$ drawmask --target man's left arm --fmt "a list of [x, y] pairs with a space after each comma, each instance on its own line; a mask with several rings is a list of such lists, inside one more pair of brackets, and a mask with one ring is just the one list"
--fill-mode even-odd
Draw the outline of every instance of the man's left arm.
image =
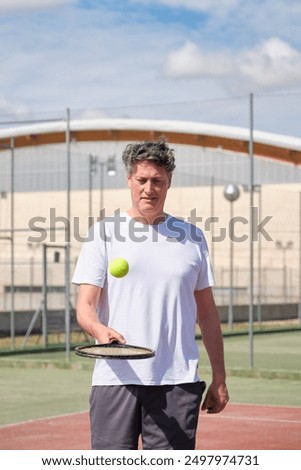
[[229, 399], [226, 383], [226, 376], [224, 358], [224, 348], [219, 315], [215, 303], [211, 287], [201, 290], [195, 291], [195, 298], [197, 306], [197, 319], [202, 335], [202, 340], [207, 352], [210, 361], [212, 372], [212, 381], [207, 391], [205, 399], [202, 405], [202, 410], [207, 410], [208, 413], [218, 413], [224, 409]]

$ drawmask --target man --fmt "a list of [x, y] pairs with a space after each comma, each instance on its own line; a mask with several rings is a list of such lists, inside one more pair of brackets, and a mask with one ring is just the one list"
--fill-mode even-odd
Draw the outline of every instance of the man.
[[[127, 145], [123, 155], [132, 202], [130, 209], [118, 218], [101, 221], [93, 226], [88, 241], [83, 244], [73, 279], [73, 283], [80, 285], [77, 308], [78, 324], [101, 344], [116, 341], [149, 347], [156, 351], [155, 357], [142, 360], [97, 360], [94, 369], [90, 402], [91, 440], [93, 449], [137, 449], [140, 434], [144, 449], [194, 449], [199, 410], [203, 390], [197, 374], [198, 360], [198, 350], [195, 340], [195, 324], [199, 324], [203, 340], [212, 368], [212, 380], [202, 406], [209, 413], [217, 413], [223, 410], [228, 400], [223, 353], [223, 343], [219, 318], [211, 290], [213, 280], [206, 241], [201, 230], [164, 212], [164, 205], [175, 167], [173, 150], [164, 142], [146, 142]], [[107, 270], [108, 263], [118, 256], [126, 259], [129, 265], [129, 273], [123, 278], [115, 278]]]

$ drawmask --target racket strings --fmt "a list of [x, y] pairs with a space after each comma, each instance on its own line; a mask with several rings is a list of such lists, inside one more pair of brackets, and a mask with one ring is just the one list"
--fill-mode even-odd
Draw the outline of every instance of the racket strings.
[[75, 348], [75, 354], [82, 356], [96, 358], [101, 358], [134, 359], [146, 358], [151, 357], [155, 355], [154, 351], [148, 348], [137, 346], [128, 345], [112, 344], [106, 344], [104, 345], [92, 345], [79, 347]]
[[129, 347], [125, 348], [112, 346], [112, 347], [108, 346], [104, 347], [100, 346], [93, 346], [93, 348], [83, 348], [81, 349], [82, 351], [90, 354], [92, 353], [96, 355], [117, 356], [138, 356], [142, 354], [146, 354], [150, 352], [148, 349], [142, 348], [137, 348]]

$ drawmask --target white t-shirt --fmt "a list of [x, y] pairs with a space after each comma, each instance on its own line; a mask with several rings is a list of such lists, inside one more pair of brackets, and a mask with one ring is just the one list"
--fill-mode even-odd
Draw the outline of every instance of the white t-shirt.
[[[165, 221], [157, 225], [144, 225], [138, 222], [125, 213], [121, 213], [105, 220], [106, 242], [104, 241], [104, 221], [95, 224], [91, 229], [88, 238], [83, 244], [72, 281], [75, 284], [91, 284], [103, 288], [98, 309], [99, 318], [102, 324], [112, 327], [124, 336], [128, 344], [148, 347], [155, 350], [155, 357], [146, 359], [126, 360], [96, 360], [93, 376], [92, 385], [117, 385], [124, 384], [161, 385], [194, 382], [198, 380], [197, 370], [198, 364], [198, 348], [195, 341], [196, 309], [194, 290], [201, 290], [214, 284], [207, 246], [203, 233], [200, 229], [187, 222], [168, 215]], [[129, 272], [124, 278], [116, 278], [107, 271], [108, 262], [118, 257], [126, 259], [129, 265]]]

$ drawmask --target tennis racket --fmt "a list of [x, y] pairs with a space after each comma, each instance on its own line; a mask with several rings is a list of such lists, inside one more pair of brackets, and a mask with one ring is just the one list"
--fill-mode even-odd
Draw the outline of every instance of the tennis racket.
[[151, 349], [144, 347], [130, 345], [126, 344], [114, 343], [109, 343], [107, 344], [100, 344], [77, 347], [75, 349], [75, 353], [80, 356], [85, 357], [97, 359], [99, 358], [108, 359], [144, 359], [154, 357], [156, 352]]

